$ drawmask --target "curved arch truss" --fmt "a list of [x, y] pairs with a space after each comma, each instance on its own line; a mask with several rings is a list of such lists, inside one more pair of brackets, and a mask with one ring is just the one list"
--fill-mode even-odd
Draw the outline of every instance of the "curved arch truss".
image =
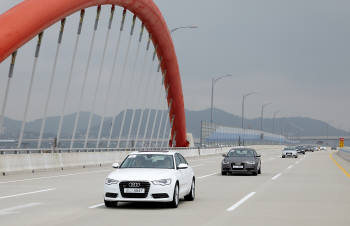
[[[66, 23], [66, 18], [76, 13], [80, 15], [80, 19], [76, 43], [79, 42], [80, 33], [82, 32], [83, 23], [86, 9], [90, 7], [96, 7], [97, 11], [94, 23], [94, 28], [92, 42], [92, 47], [95, 39], [95, 35], [101, 14], [101, 7], [110, 7], [109, 26], [109, 30], [111, 27], [115, 9], [118, 6], [122, 8], [123, 12], [120, 29], [122, 32], [126, 13], [131, 12], [134, 16], [131, 31], [131, 36], [133, 32], [136, 18], [142, 23], [140, 38], [141, 41], [144, 27], [149, 34], [147, 48], [148, 51], [150, 40], [154, 47], [153, 61], [158, 56], [158, 71], [161, 70], [162, 78], [162, 82], [167, 103], [169, 122], [171, 129], [169, 143], [170, 146], [183, 147], [189, 146], [186, 137], [186, 126], [184, 105], [181, 81], [177, 59], [170, 32], [160, 11], [152, 0], [45, 0], [25, 0], [0, 16], [0, 63], [9, 58], [10, 66], [8, 81], [0, 107], [1, 112], [0, 119], [0, 130], [4, 119], [8, 96], [8, 90], [11, 82], [11, 78], [15, 75], [14, 71], [17, 53], [21, 51], [21, 47], [32, 40], [36, 40], [36, 45], [35, 58], [32, 74], [32, 79], [29, 89], [32, 89], [33, 79], [42, 41], [45, 37], [45, 30], [56, 24], [60, 24], [60, 30], [58, 40], [58, 46], [56, 52], [56, 58], [58, 53]], [[91, 50], [86, 54], [88, 66], [93, 59], [93, 54]], [[72, 65], [74, 65], [76, 51], [74, 51], [72, 58]], [[103, 74], [103, 62], [98, 74]], [[102, 57], [105, 58], [105, 52], [107, 45], [105, 45]], [[26, 105], [24, 114], [27, 115], [28, 107]], [[55, 61], [53, 72], [55, 74], [56, 66], [56, 59]], [[68, 95], [69, 87], [63, 95]], [[41, 129], [40, 140], [43, 135], [43, 129]], [[109, 34], [107, 32], [106, 41], [108, 42]], [[46, 103], [45, 112], [47, 111], [48, 102]], [[69, 74], [73, 74], [73, 69], [72, 67]], [[59, 133], [62, 128], [58, 126]], [[23, 121], [27, 121], [26, 116]], [[40, 149], [41, 144], [37, 145]], [[90, 115], [90, 121], [93, 116]], [[23, 138], [20, 135], [19, 140]]]

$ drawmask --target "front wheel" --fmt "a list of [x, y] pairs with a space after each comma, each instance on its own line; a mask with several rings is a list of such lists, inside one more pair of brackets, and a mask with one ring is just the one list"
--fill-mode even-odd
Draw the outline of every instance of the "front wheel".
[[179, 186], [177, 182], [174, 189], [173, 199], [170, 203], [170, 207], [173, 208], [177, 208], [179, 203]]
[[193, 178], [192, 182], [191, 189], [189, 193], [189, 194], [184, 197], [186, 201], [193, 201], [195, 198], [195, 181]]
[[258, 171], [258, 174], [261, 174], [261, 166]]

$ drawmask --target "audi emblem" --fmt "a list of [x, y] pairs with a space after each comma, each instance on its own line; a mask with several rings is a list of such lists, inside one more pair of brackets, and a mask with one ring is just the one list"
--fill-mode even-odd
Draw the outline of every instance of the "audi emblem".
[[138, 182], [129, 182], [128, 186], [129, 184], [129, 187], [139, 187], [142, 185]]

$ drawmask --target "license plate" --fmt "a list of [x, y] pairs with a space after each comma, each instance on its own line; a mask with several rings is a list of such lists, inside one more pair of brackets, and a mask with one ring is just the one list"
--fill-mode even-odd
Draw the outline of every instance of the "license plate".
[[239, 168], [243, 168], [243, 166], [241, 165], [235, 166], [237, 165], [233, 165], [232, 168], [234, 169]]
[[145, 193], [145, 189], [143, 188], [124, 188], [124, 193]]

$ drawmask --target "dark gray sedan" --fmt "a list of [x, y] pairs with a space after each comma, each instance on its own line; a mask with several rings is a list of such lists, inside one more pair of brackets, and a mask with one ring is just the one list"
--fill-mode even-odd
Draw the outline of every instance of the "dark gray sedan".
[[228, 153], [223, 155], [224, 158], [222, 162], [221, 171], [222, 175], [226, 175], [229, 173], [247, 173], [245, 174], [251, 173], [254, 175], [261, 174], [261, 155], [257, 154], [257, 153], [254, 149], [246, 148], [233, 148], [235, 149], [231, 149]]

